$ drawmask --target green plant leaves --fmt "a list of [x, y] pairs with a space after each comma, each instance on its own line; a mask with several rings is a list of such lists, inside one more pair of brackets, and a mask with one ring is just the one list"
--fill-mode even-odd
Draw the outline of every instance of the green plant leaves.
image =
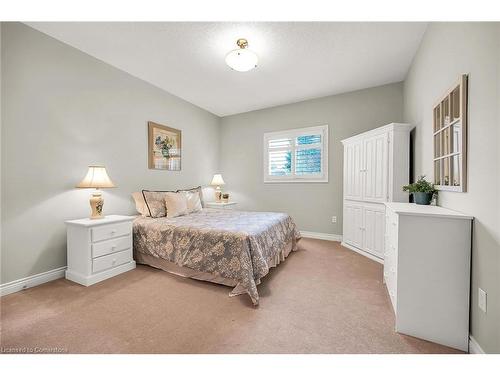
[[422, 192], [427, 193], [437, 194], [437, 191], [434, 185], [426, 180], [425, 179], [425, 175], [421, 175], [416, 182], [408, 185], [403, 186], [403, 191], [407, 191], [410, 193]]

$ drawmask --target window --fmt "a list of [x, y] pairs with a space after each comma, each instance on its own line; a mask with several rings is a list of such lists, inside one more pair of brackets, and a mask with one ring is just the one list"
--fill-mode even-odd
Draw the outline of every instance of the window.
[[264, 182], [328, 182], [328, 125], [268, 133], [264, 133]]

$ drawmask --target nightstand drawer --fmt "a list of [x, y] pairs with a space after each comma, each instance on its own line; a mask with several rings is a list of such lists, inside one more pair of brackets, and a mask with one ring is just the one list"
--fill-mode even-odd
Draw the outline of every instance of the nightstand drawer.
[[114, 239], [100, 242], [92, 244], [92, 257], [95, 258], [109, 254], [125, 250], [131, 248], [132, 244], [131, 237], [132, 236], [128, 235], [125, 237], [121, 237]]
[[92, 272], [95, 273], [103, 271], [120, 265], [132, 261], [132, 253], [131, 249], [123, 251], [104, 256], [92, 260]]
[[92, 235], [92, 242], [96, 242], [104, 240], [111, 239], [116, 237], [123, 236], [131, 234], [131, 227], [132, 225], [129, 221], [124, 223], [119, 223], [106, 225], [102, 225], [91, 229]]

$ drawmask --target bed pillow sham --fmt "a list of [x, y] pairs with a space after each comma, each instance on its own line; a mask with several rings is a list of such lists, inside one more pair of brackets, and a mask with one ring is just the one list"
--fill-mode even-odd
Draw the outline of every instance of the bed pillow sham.
[[188, 214], [187, 197], [184, 192], [176, 193], [170, 192], [165, 194], [166, 218], [173, 218], [184, 215]]
[[203, 207], [205, 206], [203, 196], [202, 187], [200, 186], [189, 189], [180, 189], [176, 191], [179, 192], [187, 192], [198, 193], [201, 204], [202, 208]]
[[185, 194], [187, 203], [187, 208], [188, 214], [200, 211], [202, 210], [201, 200], [200, 199], [200, 195], [196, 192], [185, 191], [179, 193]]
[[142, 192], [134, 192], [133, 191], [132, 196], [134, 200], [136, 209], [143, 217], [150, 217], [150, 214], [148, 209], [143, 195]]
[[167, 193], [176, 193], [173, 191], [158, 191], [142, 190], [142, 194], [148, 210], [149, 214], [152, 218], [165, 217], [166, 215], [166, 211], [165, 198]]

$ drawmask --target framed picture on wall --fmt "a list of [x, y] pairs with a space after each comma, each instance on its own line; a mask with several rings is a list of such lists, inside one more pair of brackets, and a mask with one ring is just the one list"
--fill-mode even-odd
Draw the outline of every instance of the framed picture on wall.
[[149, 169], [154, 169], [174, 171], [181, 171], [181, 153], [182, 149], [181, 134], [181, 130], [158, 124], [150, 121], [148, 124], [148, 161]]

